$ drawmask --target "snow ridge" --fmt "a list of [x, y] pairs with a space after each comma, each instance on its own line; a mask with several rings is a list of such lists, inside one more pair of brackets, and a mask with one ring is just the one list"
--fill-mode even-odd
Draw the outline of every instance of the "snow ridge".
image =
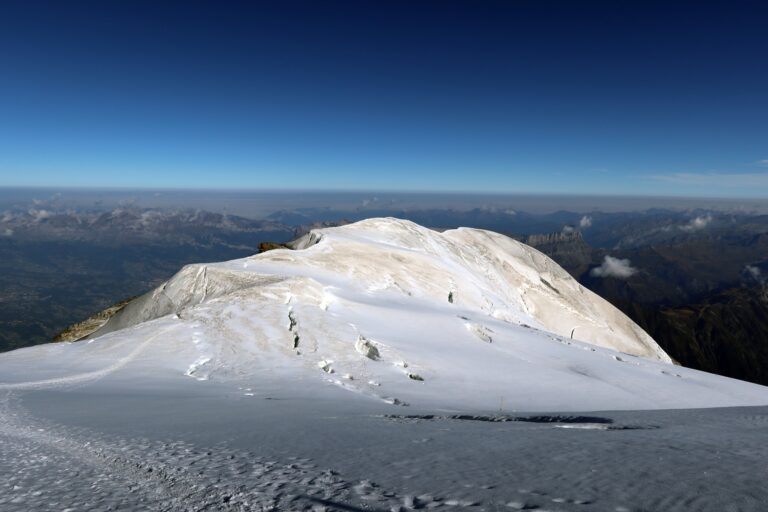
[[[31, 360], [46, 382], [79, 376], [55, 376], [69, 368], [83, 368], [82, 377], [110, 378], [116, 369], [130, 381], [131, 375], [184, 382], [186, 386], [235, 385], [246, 400], [260, 398], [259, 388], [270, 382], [299, 393], [307, 386], [326, 385], [328, 396], [354, 396], [399, 406], [488, 411], [569, 411], [703, 407], [768, 404], [768, 388], [674, 366], [660, 347], [626, 316], [599, 297], [585, 289], [553, 261], [533, 248], [494, 232], [464, 228], [438, 233], [405, 220], [371, 219], [342, 227], [314, 230], [294, 243], [295, 250], [279, 249], [234, 261], [187, 266], [162, 286], [129, 304], [95, 333], [96, 340], [53, 348], [41, 347], [0, 355], [0, 368], [8, 379], [0, 389], [33, 386], [23, 365]], [[141, 357], [128, 348], [141, 347]], [[162, 339], [149, 343], [161, 331]]]

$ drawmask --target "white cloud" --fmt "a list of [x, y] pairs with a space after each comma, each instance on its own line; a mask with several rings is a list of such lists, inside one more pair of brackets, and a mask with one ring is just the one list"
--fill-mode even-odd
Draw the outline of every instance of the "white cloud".
[[159, 211], [150, 210], [141, 213], [138, 222], [143, 227], [149, 227], [152, 223], [157, 221], [162, 215]]
[[585, 215], [580, 219], [579, 224], [579, 225], [582, 229], [584, 228], [588, 228], [592, 226], [592, 217]]
[[562, 233], [565, 234], [569, 234], [574, 232], [575, 230], [575, 228], [574, 227], [569, 225], [565, 225], [562, 230]]
[[763, 280], [761, 273], [762, 275], [760, 268], [755, 266], [749, 265], [745, 266], [745, 270], [748, 274], [749, 275], [756, 280], [762, 282]]
[[42, 209], [29, 209], [28, 212], [29, 215], [34, 218], [34, 220], [38, 222], [45, 219], [49, 218], [53, 215], [50, 211]]
[[8, 228], [6, 230], [5, 228], [3, 235], [7, 237], [8, 237], [12, 236], [14, 232], [12, 229]]
[[713, 218], [711, 214], [708, 214], [704, 216], [699, 216], [693, 219], [687, 224], [679, 227], [683, 230], [688, 232], [700, 230], [704, 228], [712, 222]]
[[606, 255], [603, 262], [599, 267], [593, 268], [590, 272], [592, 276], [599, 277], [613, 277], [621, 279], [625, 279], [633, 275], [637, 272], [636, 268], [632, 267], [629, 259], [621, 259]]

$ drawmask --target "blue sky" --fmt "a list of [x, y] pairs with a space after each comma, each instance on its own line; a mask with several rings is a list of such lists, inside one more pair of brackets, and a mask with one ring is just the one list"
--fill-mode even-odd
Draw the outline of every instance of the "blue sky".
[[594, 2], [503, 1], [383, 2], [46, 2], [32, 1], [0, 3], [0, 186], [67, 186], [415, 190], [768, 197], [768, 10], [762, 2]]

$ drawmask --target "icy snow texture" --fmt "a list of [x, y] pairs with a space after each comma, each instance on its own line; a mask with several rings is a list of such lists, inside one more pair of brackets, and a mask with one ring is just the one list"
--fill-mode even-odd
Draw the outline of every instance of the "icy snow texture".
[[47, 383], [93, 375], [114, 360], [121, 360], [120, 375], [129, 382], [139, 377], [183, 379], [190, 385], [236, 382], [282, 381], [293, 386], [315, 386], [319, 383], [391, 404], [456, 410], [559, 411], [676, 408], [768, 404], [768, 388], [674, 366], [654, 341], [618, 310], [580, 285], [554, 262], [532, 248], [493, 232], [463, 228], [440, 233], [397, 219], [371, 219], [343, 227], [315, 230], [293, 244], [297, 250], [274, 250], [245, 259], [215, 264], [187, 266], [161, 287], [128, 305], [99, 331], [95, 342], [32, 348], [0, 356], [1, 390], [35, 385], [34, 379]]
[[[330, 286], [357, 293], [376, 294], [383, 299], [443, 309], [449, 314], [462, 310], [516, 324], [526, 324], [560, 335], [567, 336], [599, 346], [669, 362], [669, 358], [645, 332], [609, 303], [580, 285], [552, 260], [535, 249], [502, 235], [484, 230], [462, 228], [439, 233], [406, 221], [394, 219], [370, 219], [348, 226], [315, 230], [293, 243], [299, 251], [279, 250], [241, 260], [217, 264], [187, 266], [171, 280], [115, 317], [100, 333], [131, 325], [246, 288], [263, 288], [279, 279], [283, 286], [297, 285], [296, 300], [314, 302], [317, 286]], [[307, 278], [303, 287], [300, 278]]]

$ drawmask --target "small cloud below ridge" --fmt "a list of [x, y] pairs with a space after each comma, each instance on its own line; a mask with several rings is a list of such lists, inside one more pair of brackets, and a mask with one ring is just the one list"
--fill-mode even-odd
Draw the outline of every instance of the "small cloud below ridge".
[[606, 255], [602, 264], [598, 267], [593, 268], [590, 273], [593, 277], [612, 277], [622, 279], [627, 279], [639, 271], [636, 268], [632, 267], [629, 259], [621, 259]]
[[697, 231], [703, 229], [712, 222], [713, 218], [711, 214], [709, 214], [702, 216], [698, 216], [693, 219], [691, 219], [689, 223], [679, 227], [683, 230], [688, 232]]
[[53, 216], [53, 214], [51, 211], [42, 209], [37, 209], [31, 208], [33, 209], [29, 209], [27, 213], [38, 222], [49, 218]]
[[756, 266], [752, 265], [746, 265], [744, 269], [745, 273], [759, 283], [763, 283], [765, 279], [760, 268]]

